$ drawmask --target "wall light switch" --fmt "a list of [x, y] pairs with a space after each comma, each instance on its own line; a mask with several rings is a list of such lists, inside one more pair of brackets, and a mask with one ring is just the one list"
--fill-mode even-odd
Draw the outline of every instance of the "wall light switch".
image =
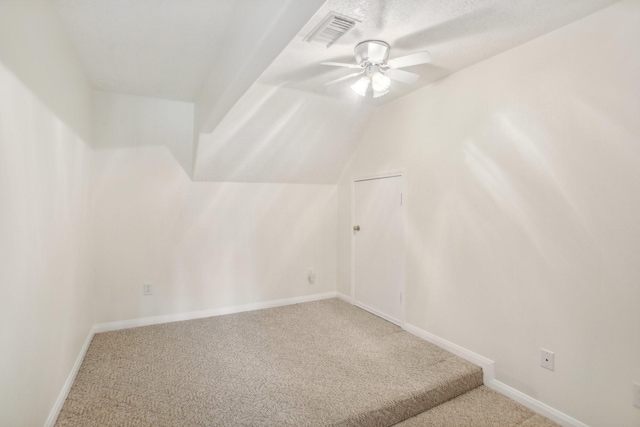
[[153, 291], [152, 284], [150, 283], [144, 283], [143, 286], [143, 295], [147, 296], [149, 295], [153, 295]]
[[635, 407], [640, 408], [640, 382], [637, 381], [633, 383], [633, 387], [634, 403], [633, 403]]
[[550, 351], [543, 349], [541, 349], [541, 367], [554, 371], [554, 353]]

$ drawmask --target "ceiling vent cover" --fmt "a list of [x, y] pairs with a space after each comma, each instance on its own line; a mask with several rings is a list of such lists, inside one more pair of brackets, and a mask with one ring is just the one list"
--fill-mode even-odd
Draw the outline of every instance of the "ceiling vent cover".
[[338, 14], [334, 12], [330, 12], [304, 39], [304, 41], [314, 44], [320, 45], [328, 48], [356, 25], [357, 20]]

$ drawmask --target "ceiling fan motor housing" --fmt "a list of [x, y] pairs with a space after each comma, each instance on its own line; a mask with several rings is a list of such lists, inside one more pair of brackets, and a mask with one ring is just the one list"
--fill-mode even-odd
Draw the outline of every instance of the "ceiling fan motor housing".
[[369, 40], [359, 43], [354, 49], [356, 61], [362, 66], [366, 64], [367, 62], [371, 64], [383, 64], [388, 58], [390, 47], [386, 42], [375, 40]]

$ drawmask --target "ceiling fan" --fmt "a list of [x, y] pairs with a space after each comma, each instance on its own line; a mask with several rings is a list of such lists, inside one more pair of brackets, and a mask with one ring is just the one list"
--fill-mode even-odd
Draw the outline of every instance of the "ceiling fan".
[[325, 86], [330, 85], [362, 75], [363, 76], [350, 87], [357, 95], [366, 96], [370, 85], [373, 92], [373, 97], [378, 98], [388, 93], [392, 79], [407, 84], [412, 84], [419, 78], [418, 74], [400, 70], [402, 68], [428, 63], [432, 60], [430, 54], [424, 51], [388, 60], [390, 48], [389, 44], [383, 41], [375, 40], [368, 40], [360, 43], [354, 48], [356, 64], [333, 62], [324, 62], [320, 65], [336, 66], [362, 70], [357, 72], [326, 83]]

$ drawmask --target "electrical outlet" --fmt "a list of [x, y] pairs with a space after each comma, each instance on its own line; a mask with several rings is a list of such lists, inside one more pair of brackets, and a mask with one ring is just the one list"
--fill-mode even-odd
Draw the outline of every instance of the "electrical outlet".
[[309, 269], [308, 272], [308, 280], [310, 284], [314, 284], [315, 282], [316, 277], [314, 272], [313, 269]]
[[543, 349], [541, 349], [541, 367], [554, 371], [554, 353], [550, 351]]
[[640, 382], [637, 381], [633, 383], [633, 387], [634, 403], [633, 403], [635, 407], [640, 408]]
[[153, 295], [153, 288], [151, 283], [144, 283], [143, 286], [143, 295], [147, 296], [149, 295]]

